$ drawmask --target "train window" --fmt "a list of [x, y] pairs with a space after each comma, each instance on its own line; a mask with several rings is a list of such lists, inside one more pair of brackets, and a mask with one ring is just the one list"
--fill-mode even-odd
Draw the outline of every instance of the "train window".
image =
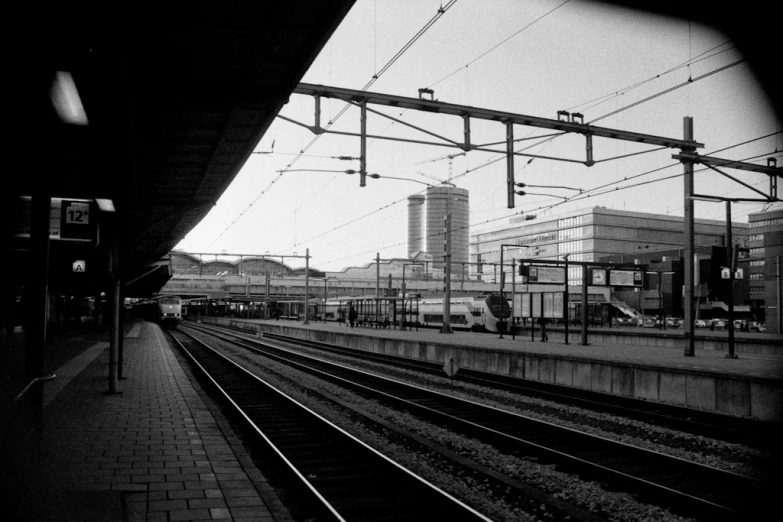
[[160, 304], [169, 305], [174, 305], [181, 304], [181, 300], [178, 298], [162, 298], [158, 300]]

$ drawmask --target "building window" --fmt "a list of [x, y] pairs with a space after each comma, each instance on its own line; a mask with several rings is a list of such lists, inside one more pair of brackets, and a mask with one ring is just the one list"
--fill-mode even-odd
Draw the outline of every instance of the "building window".
[[[576, 241], [564, 242], [558, 245], [558, 253], [563, 254], [574, 252], [580, 252], [584, 250], [584, 241], [580, 240]], [[575, 256], [569, 258], [576, 261]]]
[[748, 241], [759, 241], [764, 239], [764, 234], [753, 234], [748, 236]]
[[764, 276], [764, 274], [758, 273], [753, 273], [755, 274], [750, 274], [750, 280], [763, 280]]
[[749, 288], [749, 292], [752, 293], [763, 293], [766, 291], [765, 290], [764, 286], [750, 285]]
[[584, 237], [584, 227], [579, 227], [577, 228], [572, 228], [560, 230], [558, 232], [558, 240], [563, 240], [574, 239]]
[[758, 255], [762, 255], [766, 252], [764, 247], [760, 247], [758, 248], [751, 248], [750, 250], [750, 254], [751, 256]]
[[558, 228], [562, 228], [571, 227], [578, 225], [582, 225], [584, 220], [584, 216], [577, 216], [568, 218], [559, 219], [557, 223]]
[[754, 260], [750, 261], [749, 265], [752, 267], [757, 266], [765, 266], [765, 260], [763, 259], [759, 260]]

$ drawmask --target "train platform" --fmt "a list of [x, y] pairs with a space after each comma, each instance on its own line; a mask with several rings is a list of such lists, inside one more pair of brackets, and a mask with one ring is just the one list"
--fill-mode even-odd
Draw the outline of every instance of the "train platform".
[[79, 337], [68, 350], [73, 356], [53, 370], [58, 377], [46, 385], [44, 395], [44, 420], [40, 443], [25, 459], [23, 468], [16, 478], [17, 506], [10, 519], [20, 520], [193, 521], [209, 520], [260, 521], [274, 522], [291, 520], [287, 511], [248, 455], [222, 415], [192, 380], [190, 373], [165, 341], [164, 334], [156, 324], [130, 320], [125, 327], [123, 378], [119, 383], [119, 394], [108, 394], [108, 340], [98, 340], [95, 335]]
[[[278, 320], [246, 320], [269, 325], [284, 325], [309, 330], [320, 330], [374, 337], [383, 337], [393, 339], [413, 339], [430, 343], [445, 343], [467, 347], [522, 351], [526, 353], [607, 361], [700, 371], [717, 372], [726, 374], [778, 379], [783, 379], [783, 356], [742, 353], [735, 359], [726, 358], [726, 352], [710, 350], [696, 350], [693, 357], [685, 356], [682, 347], [653, 346], [630, 343], [596, 343], [588, 338], [588, 345], [581, 345], [581, 330], [571, 329], [569, 344], [555, 338], [542, 343], [539, 331], [534, 331], [533, 339], [529, 330], [513, 336], [506, 332], [501, 338], [499, 334], [455, 331], [451, 334], [443, 334], [435, 329], [410, 329], [406, 330], [360, 327], [351, 328], [337, 323], [311, 322], [306, 326], [301, 322]], [[773, 338], [783, 345], [783, 335], [767, 335], [763, 338]], [[760, 337], [759, 334], [750, 334], [749, 338]]]
[[[407, 330], [345, 326], [337, 323], [311, 322], [307, 325], [295, 321], [228, 318], [201, 318], [206, 322], [242, 327], [251, 331], [278, 333], [315, 341], [338, 344], [370, 351], [436, 362], [453, 361], [457, 366], [521, 379], [670, 404], [772, 422], [783, 422], [783, 355], [767, 349], [781, 340], [767, 337], [762, 341], [744, 341], [749, 352], [739, 353], [737, 358], [727, 358], [724, 350], [696, 349], [694, 357], [685, 356], [681, 333], [601, 335], [597, 332], [584, 346], [579, 331], [572, 331], [567, 344], [556, 336], [563, 333], [553, 329], [550, 340], [542, 343], [539, 331], [523, 331], [516, 336], [457, 331], [452, 334], [443, 334], [434, 329]], [[721, 346], [702, 336], [703, 346]], [[652, 339], [667, 343], [659, 346], [648, 343]]]

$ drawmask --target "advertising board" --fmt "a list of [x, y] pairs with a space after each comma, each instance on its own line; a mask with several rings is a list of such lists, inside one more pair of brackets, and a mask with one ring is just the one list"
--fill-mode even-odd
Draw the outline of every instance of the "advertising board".
[[527, 281], [528, 283], [549, 284], [565, 284], [565, 267], [532, 266], [530, 266]]
[[622, 286], [639, 287], [643, 286], [643, 272], [639, 270], [619, 270], [611, 269], [609, 272], [609, 286]]

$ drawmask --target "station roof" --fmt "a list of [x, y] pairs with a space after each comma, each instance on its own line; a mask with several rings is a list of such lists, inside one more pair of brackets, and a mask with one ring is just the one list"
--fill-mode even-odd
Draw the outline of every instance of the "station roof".
[[[143, 1], [87, 2], [47, 4], [36, 13], [22, 13], [18, 20], [35, 20], [17, 41], [19, 71], [12, 75], [16, 103], [21, 111], [18, 125], [11, 125], [21, 144], [13, 152], [26, 166], [10, 177], [11, 195], [45, 194], [57, 198], [111, 199], [121, 232], [126, 281], [137, 278], [170, 251], [208, 212], [242, 167], [292, 91], [356, 0], [263, 2], [252, 0], [147, 2]], [[52, 90], [64, 73], [70, 75], [86, 114], [87, 124], [66, 123], [53, 108]]]

